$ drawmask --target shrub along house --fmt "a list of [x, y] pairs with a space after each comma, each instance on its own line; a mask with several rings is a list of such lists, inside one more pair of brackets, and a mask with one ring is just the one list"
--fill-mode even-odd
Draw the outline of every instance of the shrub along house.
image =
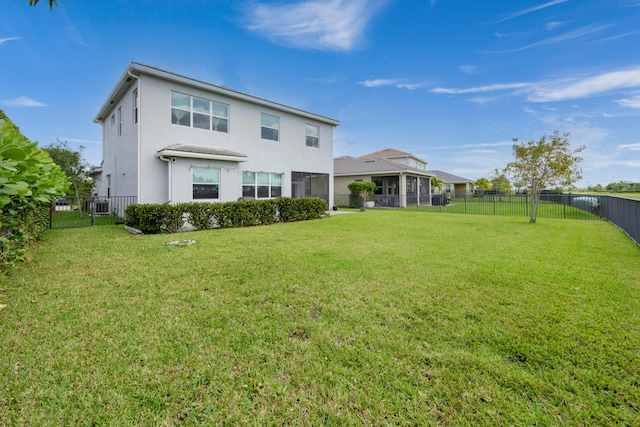
[[300, 197], [321, 197], [331, 205], [333, 201], [333, 132], [339, 121], [143, 64], [131, 62], [100, 109], [94, 121], [103, 127], [103, 162], [95, 172], [95, 186], [98, 197], [137, 196], [137, 203], [151, 203], [203, 201], [217, 202], [232, 201], [239, 199], [261, 199], [279, 196]]

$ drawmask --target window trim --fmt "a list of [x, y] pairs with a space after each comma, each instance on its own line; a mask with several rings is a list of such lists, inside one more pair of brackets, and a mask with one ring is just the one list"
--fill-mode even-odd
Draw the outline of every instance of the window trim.
[[[191, 172], [191, 200], [220, 200], [221, 184], [221, 169], [216, 167], [202, 166], [193, 166], [190, 168]], [[194, 179], [194, 173], [196, 169], [217, 170], [218, 176], [217, 183], [196, 182]], [[213, 198], [206, 197], [198, 198], [194, 197], [194, 185], [217, 186], [217, 197]]]
[[[280, 141], [280, 117], [273, 114], [266, 113], [261, 111], [261, 138], [262, 140], [278, 142]], [[266, 116], [271, 117], [276, 119], [276, 123], [277, 127], [271, 127], [263, 125], [263, 118]], [[264, 135], [263, 129], [274, 130], [276, 131], [276, 139], [270, 138], [265, 138], [265, 133]]]
[[139, 104], [138, 89], [136, 88], [133, 92], [133, 123], [136, 124], [138, 123], [138, 108]]
[[117, 111], [118, 119], [118, 136], [121, 136], [122, 134], [122, 107], [120, 106]]
[[[227, 103], [200, 96], [193, 95], [179, 91], [171, 90], [170, 93], [170, 112], [171, 118], [170, 123], [176, 126], [187, 127], [193, 129], [207, 130], [212, 132], [229, 133], [229, 127], [230, 105]], [[189, 105], [187, 109], [173, 105], [173, 93], [184, 96], [189, 97]], [[206, 114], [194, 111], [194, 98], [206, 101], [209, 103], [208, 113]], [[188, 113], [189, 123], [188, 125], [175, 122], [174, 124], [173, 115], [173, 110], [181, 111], [187, 113]], [[209, 124], [208, 128], [194, 126], [194, 114], [198, 114], [203, 116], [208, 115], [209, 120]], [[226, 117], [214, 114], [215, 109], [214, 106], [216, 104], [226, 107]], [[214, 119], [225, 120], [226, 122], [226, 127], [224, 131], [216, 129], [214, 125]]]
[[[315, 125], [306, 123], [305, 126], [305, 143], [306, 147], [313, 148], [320, 148], [319, 146], [320, 132], [320, 126]], [[308, 134], [308, 131], [310, 127], [317, 129], [317, 136]], [[309, 144], [309, 138], [314, 138], [315, 140], [315, 144]]]
[[[282, 196], [284, 173], [270, 172], [242, 171], [242, 197], [245, 197], [257, 200], [261, 200], [272, 199], [276, 197]], [[259, 179], [258, 178], [259, 174], [266, 174], [269, 178], [269, 182], [267, 185], [259, 183]], [[268, 197], [259, 197], [259, 187], [268, 187]], [[253, 174], [253, 183], [245, 183], [245, 174]], [[245, 195], [245, 187], [253, 187], [252, 195]], [[273, 179], [275, 175], [279, 176], [280, 184], [274, 184]], [[275, 187], [279, 187], [279, 194], [274, 194], [273, 190]]]

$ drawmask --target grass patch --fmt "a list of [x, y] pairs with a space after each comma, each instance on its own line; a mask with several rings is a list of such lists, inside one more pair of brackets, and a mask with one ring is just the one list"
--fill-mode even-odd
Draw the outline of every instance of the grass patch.
[[63, 228], [84, 227], [94, 225], [113, 225], [117, 223], [124, 223], [124, 219], [115, 215], [91, 215], [89, 211], [69, 210], [67, 211], [57, 211], [51, 215], [50, 222], [51, 228]]
[[165, 245], [177, 235], [134, 236], [115, 226], [50, 231], [33, 252], [34, 259], [0, 280], [0, 342], [0, 425], [435, 425], [632, 425], [640, 423], [640, 341], [638, 248], [622, 232], [603, 221], [542, 220], [535, 224], [519, 218], [371, 210], [319, 220], [252, 228], [203, 231], [177, 237], [197, 240], [192, 246], [173, 247]]

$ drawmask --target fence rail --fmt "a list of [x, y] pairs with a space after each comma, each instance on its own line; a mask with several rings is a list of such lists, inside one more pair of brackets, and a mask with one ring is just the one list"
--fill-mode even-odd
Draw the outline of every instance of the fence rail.
[[110, 225], [124, 223], [124, 211], [129, 204], [136, 204], [136, 196], [121, 196], [108, 198], [91, 196], [81, 196], [79, 197], [66, 197], [58, 199], [51, 203], [50, 218], [50, 228], [69, 228], [90, 226], [97, 225]]
[[[504, 195], [488, 193], [457, 193], [455, 194], [435, 194], [430, 197], [411, 195], [399, 195], [387, 196], [373, 195], [369, 197], [369, 207], [380, 208], [401, 208], [453, 213], [491, 215], [520, 216], [528, 217], [530, 213], [530, 196], [526, 194], [510, 194]], [[543, 218], [576, 219], [604, 219], [608, 220], [625, 232], [630, 238], [640, 245], [640, 200], [604, 195], [542, 193], [538, 209], [538, 217]], [[357, 196], [349, 195], [337, 195], [338, 205], [343, 207], [360, 208], [365, 200]]]

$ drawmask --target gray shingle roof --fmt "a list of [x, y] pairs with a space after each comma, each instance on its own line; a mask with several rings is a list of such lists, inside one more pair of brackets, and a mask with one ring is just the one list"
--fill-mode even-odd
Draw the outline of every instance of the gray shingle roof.
[[381, 158], [369, 159], [355, 158], [344, 156], [334, 159], [334, 175], [374, 174], [390, 173], [394, 174], [402, 172], [408, 172], [419, 175], [428, 176], [432, 176], [433, 174], [417, 168], [410, 167], [388, 159]]
[[472, 183], [473, 181], [469, 179], [461, 177], [451, 174], [438, 170], [428, 170], [427, 173], [434, 175], [439, 179], [447, 183]]

